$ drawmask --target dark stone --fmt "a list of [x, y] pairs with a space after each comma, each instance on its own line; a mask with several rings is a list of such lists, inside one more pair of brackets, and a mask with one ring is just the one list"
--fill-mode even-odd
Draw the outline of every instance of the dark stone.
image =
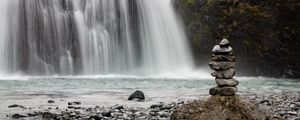
[[211, 74], [213, 77], [224, 79], [229, 79], [233, 78], [235, 74], [235, 70], [233, 68], [229, 68], [231, 69], [220, 71], [216, 71]]
[[114, 108], [120, 110], [124, 109], [124, 106], [122, 105], [118, 106], [117, 106]]
[[44, 112], [43, 114], [43, 118], [47, 120], [51, 120], [55, 118], [56, 115], [52, 113], [48, 112]]
[[104, 110], [102, 113], [103, 116], [106, 117], [111, 117], [112, 116], [112, 112], [109, 110]]
[[35, 113], [28, 113], [27, 115], [30, 117], [34, 117], [38, 115]]
[[9, 105], [8, 108], [20, 107], [18, 106], [20, 105], [15, 104], [11, 105]]
[[217, 71], [222, 70], [226, 70], [232, 68], [233, 68], [237, 65], [236, 64], [235, 62], [210, 62], [209, 64], [210, 68]]
[[209, 92], [210, 95], [214, 95], [229, 96], [234, 96], [237, 91], [237, 88], [235, 87], [213, 87], [215, 88], [211, 88]]
[[211, 59], [216, 62], [226, 61], [229, 62], [235, 62], [236, 61], [236, 57], [231, 55], [213, 55]]
[[13, 113], [12, 118], [17, 119], [24, 118], [25, 117], [29, 117], [26, 115], [24, 115], [16, 113], [17, 114], [14, 114]]
[[128, 99], [129, 100], [137, 99], [139, 101], [144, 101], [145, 99], [144, 93], [142, 91], [138, 90], [136, 91], [131, 95], [130, 96]]
[[69, 105], [68, 108], [70, 109], [74, 108], [74, 106]]
[[98, 120], [102, 120], [102, 118], [101, 117], [97, 115], [92, 115], [94, 116], [90, 116], [89, 120], [93, 120], [91, 119]]
[[152, 109], [156, 108], [160, 108], [163, 107], [163, 104], [153, 104], [155, 105], [151, 105], [150, 108]]
[[48, 100], [48, 103], [55, 103], [55, 101], [53, 100]]
[[217, 56], [219, 54], [224, 55], [228, 55], [232, 54], [233, 50], [232, 47], [228, 46], [229, 47], [222, 47], [219, 45], [215, 45], [212, 51], [212, 53], [216, 54]]
[[216, 79], [216, 84], [220, 87], [226, 86], [230, 86], [234, 87], [238, 85], [239, 83], [240, 82], [235, 79]]

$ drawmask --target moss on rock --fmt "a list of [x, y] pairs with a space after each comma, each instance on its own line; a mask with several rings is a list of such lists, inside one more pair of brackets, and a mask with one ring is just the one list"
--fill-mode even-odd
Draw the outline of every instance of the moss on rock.
[[208, 60], [210, 49], [221, 39], [225, 38], [229, 39], [236, 50], [236, 54], [242, 62], [238, 61], [240, 74], [249, 75], [279, 77], [285, 77], [300, 78], [300, 67], [299, 60], [300, 56], [299, 52], [300, 40], [300, 22], [300, 1], [298, 0], [173, 0], [176, 8], [183, 18], [196, 61], [202, 61], [197, 64], [201, 65], [205, 59]]

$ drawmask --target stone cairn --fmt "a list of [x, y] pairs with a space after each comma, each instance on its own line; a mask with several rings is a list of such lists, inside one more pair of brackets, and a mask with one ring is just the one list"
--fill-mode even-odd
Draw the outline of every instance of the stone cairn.
[[220, 45], [215, 45], [212, 51], [213, 54], [211, 60], [212, 58], [212, 62], [209, 63], [210, 68], [216, 71], [211, 74], [214, 78], [215, 76], [215, 79], [217, 86], [210, 89], [209, 94], [211, 95], [230, 96], [234, 96], [237, 91], [237, 87], [236, 87], [239, 83], [237, 80], [233, 78], [235, 74], [235, 70], [234, 68], [236, 65], [236, 58], [233, 54], [233, 50], [228, 40], [227, 39], [223, 39], [219, 44]]

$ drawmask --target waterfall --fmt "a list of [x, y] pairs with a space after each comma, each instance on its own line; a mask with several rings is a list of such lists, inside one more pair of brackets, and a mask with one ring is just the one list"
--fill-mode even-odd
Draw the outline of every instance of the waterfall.
[[1, 0], [0, 7], [0, 75], [18, 74], [33, 75], [85, 75], [108, 74], [135, 74], [139, 75], [146, 74], [155, 74], [190, 69], [193, 67], [193, 63], [185, 35], [182, 27], [171, 5], [171, 0]]

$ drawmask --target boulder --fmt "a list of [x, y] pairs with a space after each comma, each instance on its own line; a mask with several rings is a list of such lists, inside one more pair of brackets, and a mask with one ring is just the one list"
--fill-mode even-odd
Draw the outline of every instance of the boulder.
[[233, 68], [237, 65], [236, 64], [235, 62], [210, 62], [209, 64], [210, 68], [217, 71], [231, 69], [229, 68]]
[[211, 74], [213, 77], [220, 78], [230, 79], [234, 77], [235, 73], [235, 70], [233, 68], [229, 68], [231, 69], [220, 71], [216, 71]]
[[130, 96], [128, 99], [128, 100], [132, 100], [136, 99], [138, 101], [144, 101], [145, 99], [144, 93], [142, 91], [138, 90], [136, 91], [132, 94]]
[[216, 79], [216, 83], [218, 86], [219, 87], [230, 86], [234, 87], [238, 85], [239, 83], [240, 82], [235, 79]]
[[217, 54], [215, 55], [221, 54], [221, 55], [223, 54], [228, 55], [226, 54], [231, 54], [233, 50], [232, 47], [228, 46], [229, 47], [222, 47], [219, 45], [215, 45], [212, 51], [212, 53]]
[[214, 53], [211, 59], [216, 62], [226, 61], [229, 62], [235, 62], [236, 61], [236, 57], [231, 55], [216, 55]]
[[237, 91], [237, 88], [235, 87], [225, 86], [223, 87], [214, 87], [210, 89], [209, 93], [210, 95], [214, 95], [229, 96], [234, 96]]
[[171, 116], [171, 120], [265, 120], [266, 116], [253, 104], [247, 100], [239, 96], [213, 96], [209, 98], [209, 99], [201, 101], [202, 100], [192, 102], [188, 104], [177, 107], [176, 109]]

